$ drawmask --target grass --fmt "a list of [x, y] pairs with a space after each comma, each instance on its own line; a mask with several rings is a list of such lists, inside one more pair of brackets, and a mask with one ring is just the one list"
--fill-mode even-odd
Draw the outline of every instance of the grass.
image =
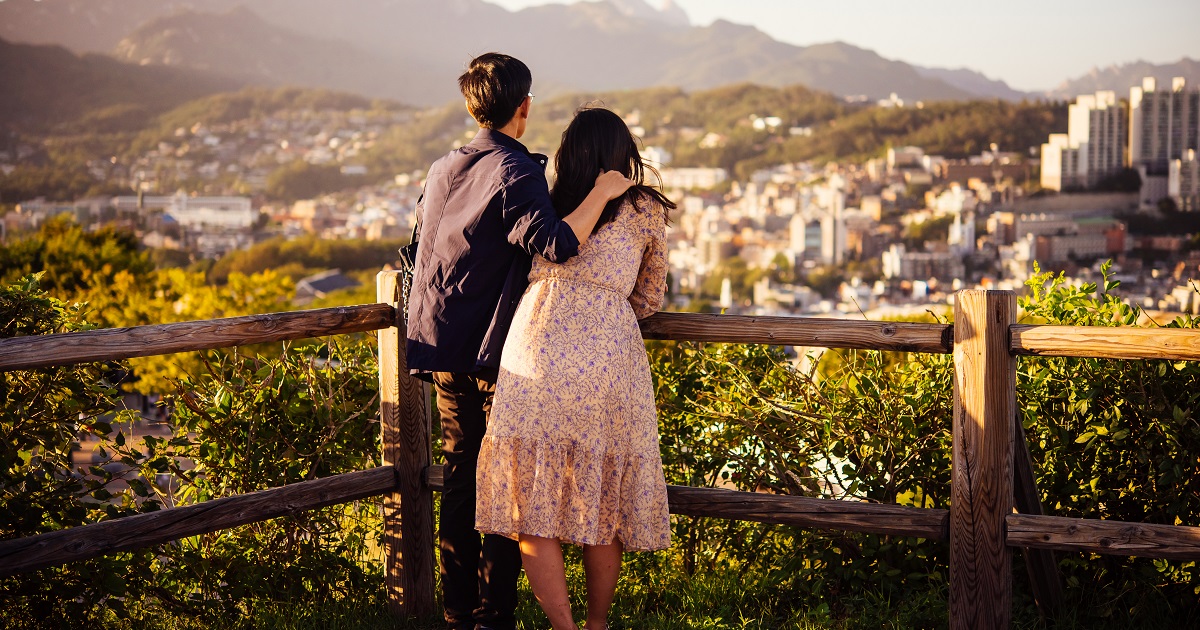
[[[689, 577], [678, 571], [646, 570], [653, 562], [628, 561], [610, 618], [612, 630], [715, 630], [719, 629], [872, 630], [940, 629], [948, 626], [947, 592], [944, 583], [927, 583], [902, 594], [858, 593], [839, 598], [834, 602], [809, 602], [801, 599], [769, 575], [726, 572], [701, 572]], [[445, 627], [440, 618], [401, 622], [392, 618], [377, 598], [375, 603], [343, 601], [293, 604], [282, 603], [259, 606], [250, 617], [239, 619], [187, 619], [156, 612], [137, 621], [111, 624], [106, 627], [187, 630], [203, 628], [238, 630], [249, 628], [275, 630], [438, 630]], [[1016, 592], [1012, 628], [1019, 630], [1060, 630], [1199, 627], [1192, 621], [1172, 618], [1168, 610], [1151, 608], [1107, 619], [1092, 618], [1082, 606], [1069, 607], [1056, 621], [1041, 620], [1026, 594]], [[550, 627], [522, 577], [518, 617], [521, 630], [539, 630]], [[583, 618], [583, 577], [576, 552], [568, 552], [568, 570], [577, 618]]]

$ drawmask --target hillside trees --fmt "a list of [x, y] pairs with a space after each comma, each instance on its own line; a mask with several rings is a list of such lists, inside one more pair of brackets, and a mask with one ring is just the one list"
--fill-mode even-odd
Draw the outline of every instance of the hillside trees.
[[1040, 145], [1049, 133], [1066, 127], [1066, 104], [1039, 102], [969, 101], [928, 103], [922, 107], [888, 108], [873, 107], [863, 108], [815, 129], [811, 136], [794, 137], [769, 145], [761, 155], [747, 162], [740, 172], [748, 172], [769, 164], [804, 161], [857, 160], [881, 156], [888, 146], [921, 146], [928, 154], [960, 159], [975, 155], [995, 143], [1003, 150], [1023, 152]]
[[302, 160], [298, 160], [274, 170], [266, 180], [265, 193], [272, 198], [290, 203], [304, 199], [311, 199], [327, 193], [336, 192], [361, 185], [366, 182], [363, 177], [343, 174], [339, 164], [311, 164]]
[[[110, 328], [218, 318], [288, 310], [294, 286], [291, 279], [267, 268], [253, 273], [229, 273], [219, 285], [208, 283], [203, 272], [174, 268], [154, 269], [147, 251], [141, 250], [133, 234], [109, 227], [88, 231], [64, 216], [47, 221], [34, 235], [0, 245], [0, 281], [11, 283], [31, 274], [40, 274], [40, 286], [50, 295], [65, 302], [79, 304], [78, 315], [95, 327]], [[135, 380], [124, 385], [149, 394], [173, 390], [170, 380], [201, 368], [193, 354], [131, 359]]]
[[[985, 101], [925, 103], [921, 107], [887, 108], [847, 104], [834, 96], [799, 86], [779, 88], [743, 84], [690, 93], [674, 88], [574, 94], [537, 101], [523, 142], [533, 150], [552, 154], [559, 144], [561, 133], [581, 106], [600, 105], [614, 110], [644, 131], [643, 144], [661, 146], [673, 154], [672, 166], [721, 166], [742, 179], [761, 167], [790, 162], [862, 159], [881, 156], [888, 146], [914, 145], [924, 147], [928, 153], [959, 159], [974, 155], [996, 143], [1001, 149], [1022, 152], [1041, 144], [1050, 132], [1066, 127], [1065, 103]], [[406, 172], [425, 168], [445, 152], [468, 141], [477, 128], [458, 103], [424, 113], [408, 123], [395, 126], [370, 153], [372, 171]], [[779, 116], [780, 128], [754, 129], [754, 117]], [[702, 148], [699, 143], [710, 131], [721, 138], [717, 144]], [[791, 127], [810, 127], [812, 135], [791, 135]]]
[[350, 239], [337, 240], [323, 239], [312, 235], [288, 240], [282, 238], [270, 239], [244, 250], [233, 251], [216, 261], [208, 271], [208, 282], [223, 285], [232, 273], [252, 274], [272, 270], [280, 272], [293, 271], [298, 274], [306, 275], [336, 267], [344, 272], [355, 271], [376, 271], [395, 261], [399, 247], [407, 243], [407, 239], [369, 241]]
[[131, 143], [130, 151], [136, 154], [152, 149], [160, 142], [173, 140], [177, 129], [190, 129], [197, 124], [210, 126], [261, 121], [272, 116], [288, 120], [296, 119], [301, 120], [315, 112], [337, 112], [343, 114], [358, 112], [388, 113], [398, 115], [409, 110], [396, 103], [369, 100], [363, 97], [330, 90], [292, 87], [272, 88], [252, 87], [233, 92], [224, 92], [189, 101], [161, 114], [142, 125]]

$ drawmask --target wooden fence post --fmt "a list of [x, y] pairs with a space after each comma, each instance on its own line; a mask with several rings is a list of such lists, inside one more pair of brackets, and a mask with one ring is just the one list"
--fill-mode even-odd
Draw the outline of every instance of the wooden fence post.
[[431, 448], [427, 390], [420, 381], [410, 376], [406, 368], [404, 340], [406, 327], [399, 289], [400, 273], [386, 270], [377, 275], [378, 301], [393, 304], [396, 310], [396, 325], [379, 331], [380, 416], [382, 437], [383, 464], [395, 468], [397, 489], [383, 497], [384, 551], [386, 555], [386, 582], [390, 610], [396, 615], [421, 618], [430, 616], [435, 610], [434, 590], [433, 495], [424, 482], [424, 475], [431, 462]]
[[1009, 627], [1012, 601], [1011, 552], [1006, 543], [1005, 519], [1013, 507], [1013, 420], [1016, 410], [1015, 391], [1016, 359], [1009, 351], [1008, 331], [1016, 316], [1016, 300], [1013, 292], [970, 290], [957, 293], [954, 326], [954, 390], [952, 492], [950, 514], [950, 629], [955, 630], [989, 630]]

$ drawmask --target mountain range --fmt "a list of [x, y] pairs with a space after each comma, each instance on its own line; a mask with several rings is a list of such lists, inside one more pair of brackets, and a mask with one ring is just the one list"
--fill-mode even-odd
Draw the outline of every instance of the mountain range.
[[1093, 93], [1099, 90], [1115, 90], [1118, 96], [1129, 97], [1129, 88], [1142, 85], [1143, 77], [1155, 77], [1160, 89], [1169, 88], [1173, 77], [1183, 77], [1191, 87], [1200, 84], [1200, 61], [1184, 58], [1177, 62], [1170, 64], [1154, 64], [1143, 61], [1111, 66], [1102, 69], [1094, 68], [1084, 76], [1064, 82], [1047, 93], [1050, 97], [1062, 99], [1072, 99], [1078, 95]]
[[[628, 89], [667, 85], [694, 91], [743, 81], [773, 86], [799, 84], [845, 97], [884, 98], [894, 93], [907, 100], [1017, 99], [1047, 96], [1020, 92], [974, 71], [917, 67], [843, 42], [798, 46], [780, 42], [755, 28], [720, 20], [708, 26], [691, 26], [685, 13], [669, 0], [656, 9], [644, 0], [607, 0], [536, 6], [513, 12], [481, 0], [340, 0], [336, 4], [323, 0], [0, 0], [0, 37], [14, 42], [59, 44], [77, 52], [99, 52], [140, 65], [168, 65], [202, 70], [245, 83], [333, 88], [420, 105], [437, 105], [458, 98], [454, 79], [474, 54], [500, 49], [525, 59], [535, 71], [535, 91], [540, 94]], [[1083, 88], [1085, 76], [1048, 95], [1061, 98], [1095, 90]], [[1190, 68], [1155, 67], [1152, 72], [1190, 76]], [[1097, 72], [1098, 81], [1126, 81], [1124, 74]]]
[[25, 131], [34, 131], [64, 123], [92, 133], [110, 131], [116, 128], [138, 128], [149, 118], [201, 96], [238, 89], [241, 84], [227, 78], [192, 69], [157, 66], [139, 66], [123, 63], [106, 55], [92, 54], [77, 55], [59, 46], [14, 44], [0, 40], [0, 76], [4, 77], [5, 89], [0, 90], [0, 128], [9, 126]]

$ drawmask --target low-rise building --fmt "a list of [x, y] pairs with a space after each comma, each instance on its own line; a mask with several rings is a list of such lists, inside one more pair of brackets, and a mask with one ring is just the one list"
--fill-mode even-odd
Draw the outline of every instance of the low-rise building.
[[663, 189], [712, 189], [728, 180], [728, 174], [726, 170], [721, 168], [665, 168], [660, 170]]
[[965, 275], [963, 257], [953, 252], [908, 252], [903, 244], [896, 243], [881, 255], [884, 278], [899, 280], [926, 280], [934, 278], [948, 282]]

